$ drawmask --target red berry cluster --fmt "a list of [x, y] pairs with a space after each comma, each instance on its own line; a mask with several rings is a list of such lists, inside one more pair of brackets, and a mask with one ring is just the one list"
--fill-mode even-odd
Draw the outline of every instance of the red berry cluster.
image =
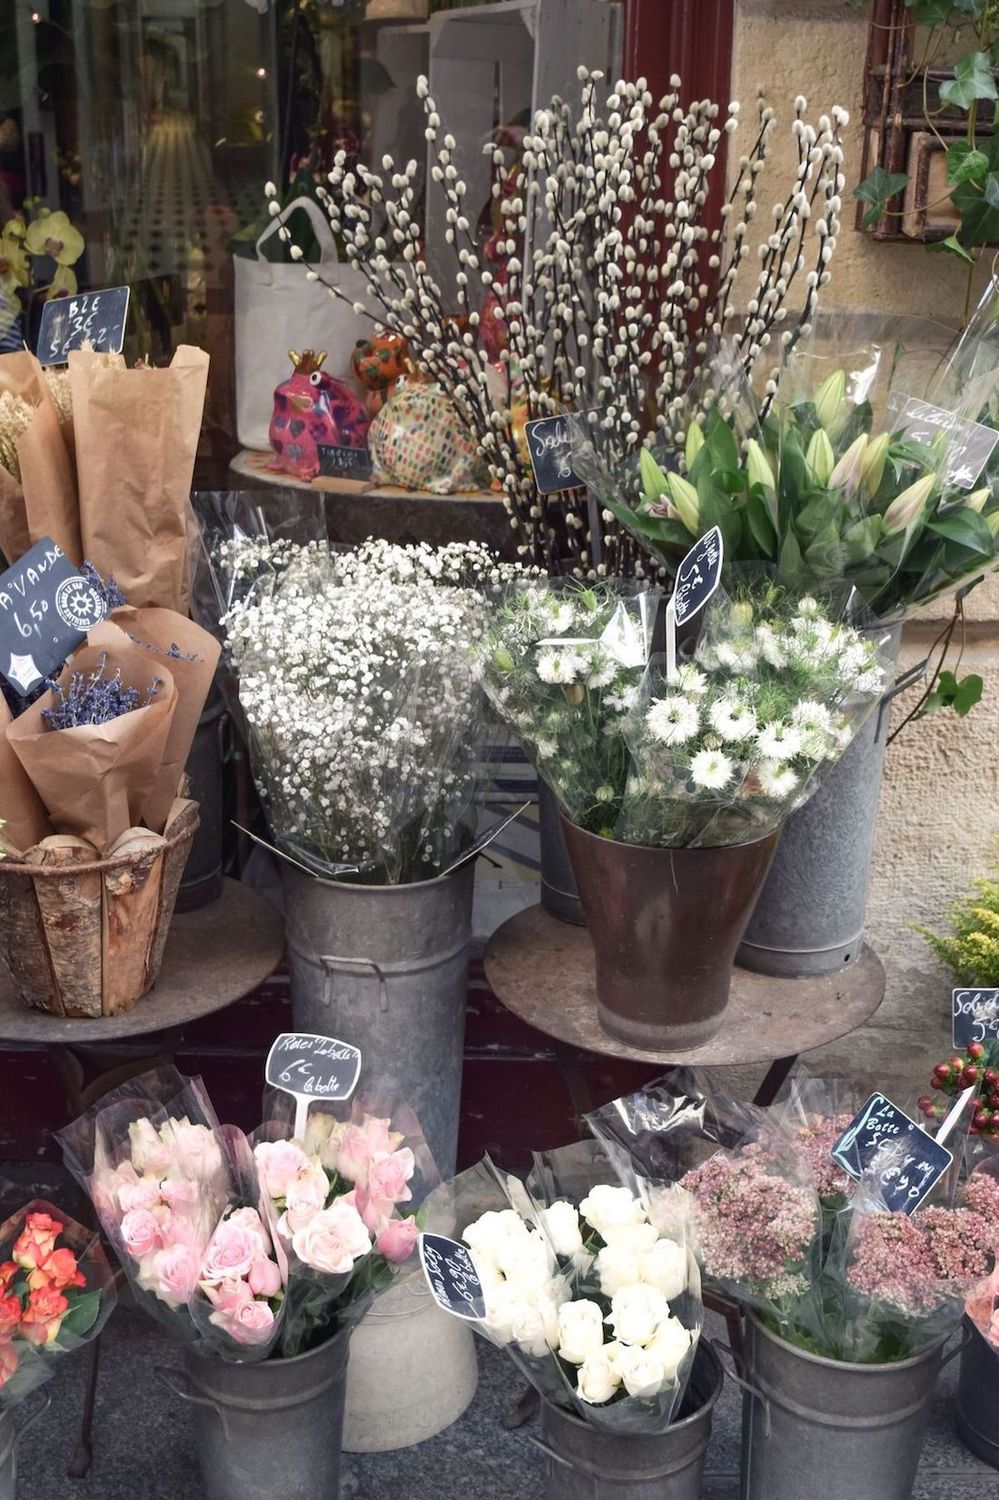
[[[999, 1071], [992, 1067], [981, 1067], [987, 1051], [981, 1042], [971, 1042], [963, 1054], [956, 1054], [934, 1066], [931, 1087], [946, 1095], [955, 1096], [973, 1085], [978, 1088], [969, 1133], [992, 1138], [999, 1137]], [[948, 1106], [941, 1100], [925, 1095], [918, 1102], [920, 1111], [931, 1120], [941, 1120], [947, 1112]]]

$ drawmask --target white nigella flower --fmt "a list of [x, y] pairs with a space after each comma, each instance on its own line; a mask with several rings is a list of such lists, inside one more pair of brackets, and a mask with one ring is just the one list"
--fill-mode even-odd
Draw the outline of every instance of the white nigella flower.
[[556, 742], [543, 738], [539, 738], [536, 743], [537, 753], [539, 758], [547, 760], [555, 757], [558, 752], [558, 746]]
[[661, 744], [668, 746], [684, 744], [697, 734], [700, 724], [700, 714], [697, 704], [681, 696], [668, 696], [653, 704], [646, 713], [645, 722], [650, 735]]
[[536, 668], [538, 677], [544, 682], [551, 684], [569, 684], [575, 682], [585, 669], [587, 660], [579, 652], [563, 648], [544, 648], [538, 654]]
[[743, 639], [719, 641], [716, 647], [716, 654], [719, 665], [735, 673], [751, 672], [757, 664], [758, 653], [755, 641]]
[[799, 785], [799, 776], [785, 763], [773, 760], [764, 760], [757, 766], [757, 772], [764, 794], [775, 799], [783, 799], [792, 795]]
[[707, 689], [707, 676], [691, 663], [684, 663], [678, 668], [675, 681], [672, 685], [680, 692], [689, 697], [701, 697]]
[[803, 736], [798, 728], [778, 722], [772, 722], [760, 728], [757, 738], [757, 745], [762, 756], [766, 759], [776, 761], [786, 761], [801, 753]]
[[786, 665], [787, 658], [786, 653], [775, 631], [768, 625], [759, 625], [755, 634], [756, 645], [762, 659], [773, 667], [779, 669]]
[[689, 768], [690, 777], [695, 785], [707, 790], [721, 790], [729, 785], [735, 772], [735, 762], [721, 751], [705, 749], [699, 752], [692, 758]]
[[619, 664], [611, 657], [598, 653], [592, 658], [586, 677], [586, 685], [592, 689], [599, 689], [610, 685], [615, 679], [619, 670]]
[[832, 731], [833, 721], [829, 709], [822, 703], [813, 699], [803, 699], [795, 704], [791, 712], [791, 723], [797, 727], [806, 730], [817, 730], [827, 734]]
[[708, 710], [708, 717], [713, 728], [725, 741], [735, 741], [751, 737], [756, 731], [756, 718], [751, 708], [736, 699], [722, 698], [713, 703]]
[[822, 614], [822, 608], [818, 601], [812, 596], [806, 594], [798, 601], [797, 608], [798, 615], [810, 619], [821, 618]]
[[603, 706], [617, 713], [627, 712], [635, 706], [639, 695], [639, 687], [635, 685], [613, 693], [606, 694], [602, 700]]

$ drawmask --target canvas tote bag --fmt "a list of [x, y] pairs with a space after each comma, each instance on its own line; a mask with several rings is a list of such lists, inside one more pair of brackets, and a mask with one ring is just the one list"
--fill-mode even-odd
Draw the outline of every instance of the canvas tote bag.
[[[338, 264], [336, 244], [326, 215], [310, 197], [302, 196], [292, 201], [265, 229], [256, 242], [254, 259], [234, 256], [236, 405], [238, 441], [242, 447], [267, 451], [275, 388], [293, 373], [288, 350], [327, 350], [324, 371], [359, 388], [351, 376], [350, 358], [357, 341], [371, 335], [373, 320], [355, 313], [350, 303], [366, 300], [367, 279], [356, 267]], [[338, 286], [351, 301], [333, 298], [321, 282], [308, 281], [304, 264], [267, 261], [260, 248], [299, 207], [309, 215], [320, 247], [319, 265], [325, 281]]]

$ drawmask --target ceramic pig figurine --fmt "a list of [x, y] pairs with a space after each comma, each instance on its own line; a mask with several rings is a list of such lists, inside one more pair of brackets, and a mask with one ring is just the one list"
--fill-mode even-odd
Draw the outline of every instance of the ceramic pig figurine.
[[321, 371], [327, 353], [305, 350], [300, 354], [288, 351], [295, 372], [276, 388], [269, 437], [274, 456], [268, 466], [272, 471], [288, 473], [308, 482], [320, 472], [319, 447], [323, 445], [357, 448], [366, 447], [369, 419], [361, 402], [348, 386]]

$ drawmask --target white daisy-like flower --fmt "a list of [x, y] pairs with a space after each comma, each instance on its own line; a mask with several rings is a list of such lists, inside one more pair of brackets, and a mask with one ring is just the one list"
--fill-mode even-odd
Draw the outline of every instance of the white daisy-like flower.
[[763, 760], [756, 769], [764, 794], [770, 798], [783, 799], [793, 794], [799, 783], [799, 778], [789, 766], [773, 760]]
[[637, 684], [613, 693], [606, 694], [602, 701], [603, 706], [614, 712], [623, 713], [634, 707], [639, 695], [639, 688]]
[[776, 761], [786, 761], [801, 753], [803, 735], [797, 727], [777, 722], [773, 722], [762, 727], [757, 736], [757, 745], [764, 759]]
[[720, 666], [735, 673], [751, 672], [758, 662], [758, 651], [754, 640], [739, 639], [719, 642], [716, 648], [716, 657]]
[[802, 730], [817, 730], [827, 734], [831, 733], [833, 726], [832, 716], [828, 708], [818, 700], [803, 699], [796, 703], [791, 713], [791, 723]]
[[564, 634], [575, 624], [575, 609], [571, 603], [564, 601], [554, 606], [549, 608], [547, 623], [552, 634]]
[[558, 745], [553, 741], [542, 738], [537, 741], [537, 753], [540, 759], [552, 759], [558, 752]]
[[552, 648], [546, 648], [539, 652], [536, 665], [537, 676], [544, 682], [551, 684], [572, 684], [586, 670], [587, 664], [586, 658], [576, 651]]
[[707, 688], [707, 677], [691, 663], [685, 663], [678, 668], [675, 680], [673, 684], [680, 692], [690, 697], [698, 697], [704, 694]]
[[586, 675], [586, 685], [592, 689], [599, 689], [610, 685], [614, 680], [619, 669], [618, 664], [612, 657], [597, 653], [591, 660], [589, 669]]
[[760, 625], [757, 629], [755, 635], [756, 646], [763, 659], [770, 665], [779, 669], [786, 665], [787, 657], [786, 652], [778, 636], [769, 625]]
[[713, 703], [708, 710], [708, 716], [713, 728], [725, 741], [737, 741], [754, 735], [757, 727], [756, 718], [751, 708], [736, 699], [722, 698]]
[[735, 762], [719, 750], [703, 750], [692, 758], [689, 769], [691, 778], [694, 784], [708, 790], [721, 790], [731, 782], [735, 769]]
[[645, 718], [647, 729], [654, 739], [667, 746], [684, 744], [696, 734], [700, 726], [700, 714], [697, 704], [681, 696], [669, 696], [655, 703], [647, 712]]
[[857, 677], [853, 685], [855, 691], [865, 696], [881, 696], [884, 692], [886, 683], [884, 673], [880, 667], [875, 667]]

